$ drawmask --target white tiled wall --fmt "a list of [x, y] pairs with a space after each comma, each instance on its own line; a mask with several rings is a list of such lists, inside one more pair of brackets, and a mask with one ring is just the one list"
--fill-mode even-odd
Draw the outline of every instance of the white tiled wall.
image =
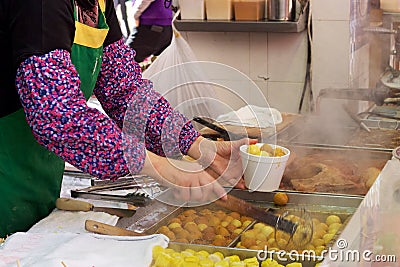
[[[261, 92], [271, 106], [285, 112], [297, 112], [304, 84], [307, 61], [307, 31], [299, 33], [260, 33], [238, 32], [186, 32], [182, 34], [193, 50], [198, 60], [213, 61], [225, 64], [248, 76], [257, 86], [258, 92], [254, 92], [254, 88], [241, 88], [239, 94], [243, 94], [252, 104], [262, 105], [264, 100], [257, 94]], [[355, 85], [360, 86], [368, 85], [368, 45], [353, 54], [352, 47], [353, 37], [350, 28], [350, 24], [353, 18], [352, 12], [352, 1], [369, 1], [367, 0], [311, 0], [313, 31], [312, 54], [312, 83], [314, 101], [322, 88], [348, 88]], [[233, 108], [239, 108], [242, 102], [224, 91], [216, 93], [224, 100], [232, 103]], [[211, 74], [215, 80], [226, 79], [233, 84], [241, 79], [241, 75], [233, 75], [227, 77], [217, 72]]]
[[350, 17], [350, 0], [311, 0], [313, 21], [317, 20], [342, 21], [348, 21]]
[[[313, 31], [312, 54], [312, 85], [314, 97], [316, 101], [320, 89], [331, 88], [369, 87], [369, 45], [357, 43], [359, 39], [354, 37], [359, 32], [352, 32], [351, 25], [355, 25], [355, 19], [363, 18], [365, 12], [364, 8], [368, 0], [311, 0], [312, 6], [312, 19]], [[332, 106], [325, 105], [327, 109], [332, 109]], [[353, 47], [357, 47], [355, 51]]]
[[[277, 33], [233, 32], [218, 33], [210, 32], [189, 32], [183, 33], [184, 38], [186, 39], [193, 50], [198, 60], [202, 60], [213, 61], [225, 64], [236, 69], [241, 72], [252, 80], [258, 88], [242, 88], [241, 94], [248, 98], [251, 104], [265, 106], [265, 99], [271, 107], [275, 107], [284, 112], [297, 112], [304, 82], [307, 60], [307, 36], [306, 31], [299, 33]], [[224, 92], [217, 92], [218, 96], [232, 103], [233, 108], [238, 108], [244, 103]], [[229, 78], [234, 83], [244, 77], [237, 75]], [[212, 76], [217, 79], [219, 73], [213, 73]]]

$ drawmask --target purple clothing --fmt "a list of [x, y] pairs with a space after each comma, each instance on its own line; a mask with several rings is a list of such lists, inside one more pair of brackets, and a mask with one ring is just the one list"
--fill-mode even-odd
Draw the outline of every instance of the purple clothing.
[[170, 26], [172, 23], [173, 14], [171, 9], [164, 6], [164, 1], [166, 0], [154, 0], [143, 12], [140, 17], [140, 24], [145, 25], [151, 25]]
[[[58, 49], [41, 56], [31, 56], [22, 63], [18, 69], [16, 79], [16, 84], [21, 101], [34, 136], [38, 142], [76, 167], [99, 178], [118, 178], [129, 172], [134, 173], [139, 173], [143, 166], [146, 154], [145, 148], [162, 156], [170, 150], [178, 149], [181, 153], [186, 154], [193, 142], [199, 137], [199, 133], [194, 129], [189, 120], [179, 113], [175, 111], [163, 97], [153, 89], [150, 82], [142, 78], [140, 67], [134, 60], [134, 51], [125, 45], [122, 39], [104, 48], [103, 61], [101, 70], [94, 92], [109, 117], [87, 106], [84, 96], [80, 89], [80, 82], [78, 74], [70, 59], [70, 55], [66, 50]], [[122, 129], [124, 117], [129, 101], [141, 98], [157, 100], [146, 120], [144, 141], [140, 136], [130, 136], [128, 146], [124, 141]], [[148, 113], [148, 109], [137, 106], [137, 117], [142, 117]], [[180, 125], [168, 123], [170, 121], [181, 121]], [[177, 146], [170, 149], [170, 143]]]

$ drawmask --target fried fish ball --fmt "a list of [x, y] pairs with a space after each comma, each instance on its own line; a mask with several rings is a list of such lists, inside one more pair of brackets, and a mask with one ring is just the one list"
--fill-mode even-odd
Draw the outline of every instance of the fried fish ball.
[[322, 246], [326, 243], [325, 242], [323, 239], [319, 238], [315, 239], [312, 239], [311, 244], [313, 244], [315, 247]]
[[316, 230], [320, 229], [324, 231], [328, 231], [329, 230], [329, 226], [328, 225], [324, 223], [321, 223], [317, 225]]
[[200, 239], [201, 239], [203, 235], [198, 229], [197, 231], [191, 232], [190, 233], [193, 238], [193, 240]]
[[226, 244], [226, 238], [225, 240], [224, 236], [220, 235], [216, 235], [213, 242], [213, 245], [218, 246], [225, 246]]
[[174, 218], [170, 220], [169, 223], [170, 224], [175, 223], [182, 224], [182, 221], [178, 218]]
[[266, 243], [267, 239], [267, 235], [266, 237], [262, 232], [259, 232], [256, 236], [256, 240], [261, 241], [265, 241]]
[[163, 234], [168, 237], [171, 241], [174, 241], [176, 238], [175, 234], [171, 231], [164, 233]]
[[215, 238], [215, 233], [209, 232], [207, 233], [203, 233], [203, 239], [207, 240], [208, 241], [213, 241]]
[[215, 216], [221, 220], [222, 221], [224, 220], [227, 215], [224, 211], [220, 210], [219, 209], [216, 213], [215, 211]]
[[215, 216], [210, 216], [208, 225], [211, 226], [218, 226], [220, 223], [221, 222], [219, 218]]
[[333, 239], [334, 235], [335, 234], [328, 234], [330, 233], [326, 234], [323, 236], [323, 241], [324, 239], [325, 244], [327, 244]]
[[341, 223], [341, 220], [339, 216], [335, 215], [331, 215], [326, 218], [326, 223], [328, 226], [332, 224], [333, 223]]
[[328, 233], [335, 234], [338, 232], [342, 225], [341, 223], [334, 223], [330, 225], [329, 228]]
[[247, 237], [242, 237], [241, 240], [241, 245], [247, 248], [251, 248], [249, 247], [253, 246], [257, 245], [256, 240], [255, 238]]
[[208, 220], [207, 218], [203, 216], [200, 216], [196, 218], [195, 217], [194, 222], [197, 224], [208, 224]]
[[234, 218], [235, 219], [241, 220], [240, 219], [241, 215], [237, 212], [232, 212], [228, 215]]
[[275, 229], [271, 226], [266, 225], [261, 229], [261, 233], [267, 237], [271, 236], [274, 233]]
[[204, 209], [202, 209], [199, 213], [202, 215], [208, 215], [212, 214], [211, 210], [210, 210], [206, 208]]
[[264, 223], [256, 223], [253, 227], [253, 229], [257, 230], [261, 230], [265, 225]]
[[198, 229], [202, 232], [207, 228], [209, 227], [205, 224], [202, 223], [197, 225]]
[[170, 223], [168, 226], [168, 228], [172, 229], [171, 230], [175, 228], [181, 228], [182, 227], [181, 224], [180, 224], [176, 222], [172, 222], [174, 223]]
[[245, 221], [249, 221], [252, 222], [253, 220], [253, 218], [246, 216], [241, 216], [240, 220], [243, 224]]
[[228, 215], [224, 218], [224, 222], [225, 221], [229, 223], [234, 219], [232, 216]]
[[190, 240], [191, 236], [189, 232], [188, 231], [183, 229], [183, 230], [175, 234], [177, 239], [186, 239]]
[[174, 234], [175, 232], [175, 235], [182, 231], [183, 231], [185, 230], [181, 227], [176, 227], [169, 230], [172, 231]]
[[162, 226], [156, 231], [159, 233], [164, 234], [162, 233], [167, 232], [171, 230], [166, 226]]
[[253, 230], [249, 230], [247, 231], [242, 234], [242, 237], [247, 237], [255, 239], [256, 236], [256, 232]]
[[243, 230], [239, 228], [237, 229], [235, 229], [232, 233], [232, 235], [240, 235], [241, 234]]
[[189, 210], [185, 210], [185, 211], [181, 213], [184, 214], [185, 216], [189, 216], [197, 213], [196, 212], [194, 209], [187, 209]]
[[224, 227], [227, 227], [229, 224], [230, 223], [226, 221], [222, 221], [220, 225]]
[[247, 221], [243, 221], [242, 226], [241, 228], [245, 228], [251, 224], [253, 222], [250, 220], [245, 220]]
[[185, 224], [183, 228], [189, 231], [190, 232], [198, 231], [199, 230], [197, 224], [193, 222], [189, 222]]
[[240, 228], [242, 226], [242, 222], [241, 221], [237, 219], [233, 219], [230, 223], [232, 225], [236, 227], [236, 228]]
[[216, 229], [216, 233], [219, 235], [226, 236], [230, 236], [230, 233], [225, 227], [221, 226], [217, 226]]
[[230, 224], [226, 227], [227, 229], [230, 233], [231, 233], [235, 231], [237, 229], [239, 229], [237, 227], [231, 224]]

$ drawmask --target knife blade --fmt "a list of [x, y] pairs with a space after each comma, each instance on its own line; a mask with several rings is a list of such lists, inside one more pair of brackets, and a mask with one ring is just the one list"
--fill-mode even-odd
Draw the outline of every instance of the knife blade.
[[292, 235], [294, 234], [297, 228], [297, 224], [288, 220], [283, 219], [276, 215], [272, 213], [261, 208], [255, 206], [243, 200], [228, 194], [227, 196], [227, 200], [217, 200], [216, 204], [232, 211], [235, 211], [243, 215], [251, 217], [259, 221], [276, 228], [278, 230], [283, 231]]
[[136, 207], [132, 205], [128, 204], [128, 208], [126, 209], [106, 207], [97, 207], [90, 203], [83, 201], [66, 198], [58, 198], [56, 201], [56, 207], [61, 210], [70, 211], [88, 211], [105, 212], [111, 215], [115, 215], [121, 217], [130, 217], [134, 215], [136, 211]]

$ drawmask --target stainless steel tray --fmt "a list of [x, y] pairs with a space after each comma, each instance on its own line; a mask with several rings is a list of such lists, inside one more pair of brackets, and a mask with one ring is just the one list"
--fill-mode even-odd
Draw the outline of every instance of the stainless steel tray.
[[[306, 145], [283, 145], [290, 150], [293, 155], [294, 159], [292, 162], [294, 164], [298, 163], [304, 159], [304, 166], [315, 163], [323, 163], [335, 167], [347, 168], [352, 171], [352, 179], [357, 177], [360, 179], [356, 186], [345, 188], [332, 188], [326, 191], [321, 191], [324, 193], [334, 193], [360, 195], [365, 195], [369, 189], [365, 185], [362, 177], [366, 169], [372, 167], [382, 169], [387, 161], [391, 159], [392, 155], [391, 151], [373, 150], [360, 149], [345, 147], [335, 147]], [[291, 169], [292, 165], [287, 165], [281, 184], [281, 189], [290, 190], [296, 190], [297, 188], [293, 187], [290, 182], [291, 177], [296, 177], [296, 173]]]
[[[363, 197], [359, 196], [331, 194], [303, 193], [287, 191], [282, 191], [288, 195], [289, 201], [285, 208], [287, 210], [297, 210], [302, 207], [313, 214], [324, 215], [328, 215], [335, 214], [344, 219], [344, 225], [347, 222], [358, 207], [363, 199]], [[143, 217], [137, 219], [140, 223], [137, 225], [135, 224], [128, 228], [136, 231], [145, 232], [150, 234], [155, 232], [158, 228], [167, 224], [169, 220], [178, 214], [183, 212], [186, 208], [182, 207], [177, 207], [174, 209], [168, 209], [172, 206], [165, 208], [165, 213], [158, 213], [158, 217], [153, 215], [158, 212], [152, 208], [146, 212], [142, 212]], [[231, 247], [222, 247], [209, 245], [187, 244], [174, 242], [170, 242], [170, 247], [178, 251], [190, 248], [196, 251], [201, 250], [205, 250], [210, 252], [221, 251], [225, 256], [232, 255], [237, 255], [243, 258], [248, 258], [256, 256], [261, 251], [255, 250], [234, 248], [237, 240], [228, 245]], [[276, 206], [273, 201], [274, 192], [251, 192], [244, 190], [238, 190], [234, 189], [230, 193], [255, 205], [277, 211], [282, 211], [282, 209]], [[323, 258], [316, 256], [300, 262], [305, 266], [313, 266]], [[290, 263], [290, 258], [286, 258], [285, 264]], [[273, 258], [277, 258], [277, 254], [272, 252]], [[158, 202], [157, 206], [162, 207], [162, 203]], [[146, 227], [143, 223], [145, 221], [149, 222]], [[138, 209], [144, 211], [147, 207]], [[247, 229], [253, 225], [250, 225]]]

